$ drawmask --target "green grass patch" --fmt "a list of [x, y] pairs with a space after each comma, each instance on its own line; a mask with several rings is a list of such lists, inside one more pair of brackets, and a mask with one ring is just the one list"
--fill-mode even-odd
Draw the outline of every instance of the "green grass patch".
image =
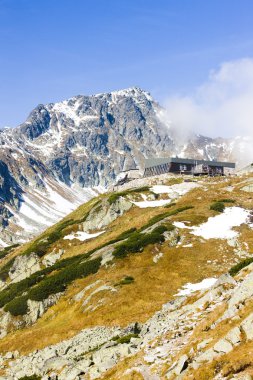
[[8, 246], [4, 248], [4, 249], [0, 251], [0, 259], [2, 259], [8, 254], [15, 248], [19, 246], [19, 244], [14, 244], [9, 246]]
[[9, 271], [13, 264], [15, 260], [15, 258], [13, 258], [9, 260], [4, 266], [0, 268], [0, 278], [2, 281], [6, 281], [7, 280]]
[[[13, 291], [13, 286], [11, 289], [13, 292], [5, 293], [6, 298], [4, 300], [3, 294], [5, 291], [1, 292], [0, 297], [2, 296], [2, 302], [7, 303], [4, 308], [5, 311], [9, 311], [14, 316], [26, 314], [27, 310], [27, 300], [29, 299], [37, 301], [41, 301], [47, 298], [52, 294], [63, 292], [70, 283], [77, 279], [87, 277], [88, 275], [96, 273], [100, 269], [101, 257], [93, 260], [82, 262], [76, 263], [76, 262], [70, 265], [58, 272], [54, 273], [50, 276], [40, 279], [40, 282], [35, 286], [28, 290], [27, 285], [28, 282], [32, 282], [31, 277], [22, 281], [28, 280], [25, 285], [27, 291], [25, 295], [20, 295], [20, 293], [24, 292], [25, 287], [23, 282], [12, 285], [18, 285], [17, 289]], [[19, 294], [19, 295], [8, 302], [8, 296], [13, 298], [15, 291], [16, 290], [16, 295]], [[37, 277], [34, 281], [38, 280]]]
[[127, 276], [125, 277], [120, 281], [116, 284], [115, 285], [115, 286], [126, 285], [132, 284], [134, 282], [134, 278], [131, 276]]
[[28, 296], [26, 295], [14, 299], [7, 304], [4, 308], [4, 309], [6, 312], [10, 312], [13, 316], [25, 315], [27, 313], [28, 309], [27, 300], [28, 300]]
[[214, 211], [222, 213], [224, 211], [225, 207], [224, 203], [219, 201], [216, 202], [215, 201], [212, 205], [211, 203], [210, 210], [214, 210]]
[[152, 232], [144, 234], [139, 231], [137, 231], [131, 235], [128, 239], [120, 244], [114, 249], [113, 256], [117, 258], [122, 258], [126, 257], [129, 253], [132, 253], [141, 252], [147, 245], [152, 244], [161, 243], [165, 241], [163, 234], [163, 233], [169, 229], [166, 226], [162, 225], [155, 228]]
[[33, 300], [40, 301], [44, 299], [48, 298], [49, 295], [64, 291], [66, 289], [67, 285], [77, 279], [87, 277], [88, 275], [96, 273], [100, 269], [101, 258], [95, 259], [79, 263], [77, 266], [76, 263], [69, 266], [59, 272], [52, 275], [48, 277], [33, 288], [28, 292], [28, 298]]
[[174, 203], [170, 203], [163, 206], [163, 207], [167, 209], [168, 208], [170, 208], [176, 205], [176, 203], [172, 202]]
[[226, 198], [218, 200], [217, 199], [218, 202], [227, 203], [235, 203], [236, 201], [232, 199]]
[[[78, 267], [80, 263], [89, 258], [91, 254], [100, 249], [108, 245], [118, 242], [127, 238], [136, 231], [136, 228], [132, 228], [125, 231], [116, 238], [106, 243], [101, 246], [86, 253], [67, 258], [60, 260], [53, 265], [36, 272], [29, 277], [18, 282], [12, 284], [0, 292], [0, 308], [4, 306], [11, 301], [16, 297], [21, 296], [25, 292], [29, 290], [35, 285], [41, 282], [45, 277], [53, 272], [58, 272], [65, 268], [69, 268]], [[2, 273], [2, 278], [7, 279], [9, 270], [13, 263], [15, 259], [12, 259], [1, 269]]]
[[240, 270], [246, 267], [253, 262], [253, 257], [250, 257], [240, 262], [235, 265], [229, 270], [229, 274], [232, 276], [234, 276], [238, 273], [239, 273]]
[[192, 206], [183, 206], [185, 207], [178, 208], [172, 211], [168, 211], [164, 213], [160, 214], [157, 215], [150, 219], [145, 225], [141, 227], [140, 231], [142, 231], [150, 227], [156, 223], [168, 217], [172, 216], [187, 210], [190, 209], [195, 208]]
[[133, 193], [138, 193], [148, 191], [150, 190], [150, 187], [148, 186], [144, 186], [139, 188], [127, 190], [120, 192], [111, 194], [108, 198], [108, 201], [110, 205], [114, 203], [121, 197], [123, 197]]
[[138, 338], [139, 336], [138, 334], [132, 333], [121, 337], [120, 336], [116, 336], [111, 339], [116, 342], [118, 344], [123, 344], [127, 343], [126, 344], [130, 343], [132, 337], [133, 338]]

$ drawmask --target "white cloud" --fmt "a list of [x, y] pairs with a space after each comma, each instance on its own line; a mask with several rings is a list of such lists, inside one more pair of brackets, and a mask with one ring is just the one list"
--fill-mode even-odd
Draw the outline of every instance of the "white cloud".
[[218, 70], [211, 70], [207, 81], [193, 91], [193, 93], [186, 96], [176, 96], [166, 99], [165, 105], [167, 118], [170, 122], [170, 125], [175, 127], [181, 131], [192, 131], [213, 137], [223, 137], [248, 136], [253, 137], [253, 59], [247, 58], [238, 60], [222, 63]]

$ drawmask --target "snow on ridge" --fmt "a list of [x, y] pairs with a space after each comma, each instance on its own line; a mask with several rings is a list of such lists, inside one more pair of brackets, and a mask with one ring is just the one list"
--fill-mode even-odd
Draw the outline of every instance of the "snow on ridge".
[[234, 227], [238, 227], [242, 224], [247, 223], [249, 215], [249, 211], [244, 209], [240, 207], [235, 206], [225, 208], [224, 212], [220, 214], [213, 217], [208, 218], [207, 222], [204, 223], [198, 226], [192, 227], [187, 226], [182, 222], [174, 222], [175, 227], [180, 228], [189, 229], [192, 231], [191, 234], [202, 237], [205, 239], [230, 239], [238, 236], [238, 232], [232, 229]]
[[148, 201], [148, 200], [136, 202], [132, 201], [133, 204], [140, 208], [156, 207], [160, 207], [168, 204], [172, 201], [169, 199], [165, 200], [160, 200]]
[[176, 198], [185, 194], [191, 190], [197, 187], [201, 187], [200, 186], [198, 183], [194, 182], [182, 182], [182, 183], [171, 185], [155, 185], [150, 189], [156, 194], [168, 194], [170, 197], [175, 198]]
[[68, 100], [66, 100], [62, 102], [54, 103], [54, 104], [51, 110], [51, 111], [61, 113], [65, 115], [67, 117], [73, 120], [77, 126], [79, 126], [81, 122], [91, 120], [96, 119], [99, 117], [96, 115], [83, 115], [83, 114], [79, 116], [77, 113], [77, 109], [76, 105], [72, 106], [70, 105]]
[[[66, 185], [62, 183], [62, 184], [49, 180], [44, 180], [45, 190], [33, 188], [22, 195], [22, 200], [18, 211], [9, 205], [5, 204], [6, 208], [14, 215], [10, 219], [10, 221], [19, 227], [19, 231], [15, 232], [18, 242], [22, 243], [36, 234], [44, 230], [58, 221], [75, 209], [81, 204], [89, 200], [100, 193], [99, 189], [91, 189], [93, 188], [81, 189], [76, 187], [70, 188]], [[0, 239], [0, 246], [6, 246], [6, 243]]]
[[75, 233], [74, 233], [64, 236], [63, 240], [71, 240], [76, 239], [82, 241], [83, 241], [96, 237], [105, 232], [106, 231], [101, 231], [96, 233], [90, 234], [83, 231], [79, 231]]
[[7, 244], [0, 238], [0, 246], [2, 247], [6, 247], [9, 245]]
[[197, 283], [194, 284], [190, 283], [185, 284], [182, 288], [175, 296], [185, 296], [190, 294], [196, 291], [201, 290], [205, 290], [211, 287], [216, 283], [217, 279], [215, 278], [205, 278], [207, 279], [203, 279], [201, 282]]
[[197, 236], [201, 236], [206, 239], [214, 238], [229, 239], [237, 236], [238, 232], [231, 229], [234, 227], [240, 226], [241, 224], [246, 223], [248, 218], [249, 212], [243, 208], [234, 206], [236, 207], [230, 207], [225, 209], [223, 213], [214, 217], [209, 218], [207, 222], [199, 226], [194, 228], [193, 234]]
[[139, 97], [144, 96], [148, 101], [153, 102], [153, 99], [149, 92], [148, 92], [137, 87], [132, 87], [124, 89], [112, 91], [108, 93], [99, 93], [92, 96], [97, 97], [104, 97], [111, 96], [112, 101], [108, 104], [114, 103], [115, 104], [117, 100], [117, 97], [131, 97], [138, 103], [140, 103], [141, 98]]

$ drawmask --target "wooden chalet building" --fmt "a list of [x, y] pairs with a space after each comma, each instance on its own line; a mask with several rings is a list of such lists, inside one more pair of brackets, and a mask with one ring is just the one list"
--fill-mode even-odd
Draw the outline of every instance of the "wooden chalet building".
[[235, 163], [214, 161], [199, 160], [182, 158], [177, 157], [173, 158], [154, 158], [146, 159], [145, 162], [144, 177], [152, 176], [167, 173], [183, 174], [202, 175], [211, 175], [209, 176], [224, 175], [225, 173], [225, 168], [231, 169], [235, 169]]

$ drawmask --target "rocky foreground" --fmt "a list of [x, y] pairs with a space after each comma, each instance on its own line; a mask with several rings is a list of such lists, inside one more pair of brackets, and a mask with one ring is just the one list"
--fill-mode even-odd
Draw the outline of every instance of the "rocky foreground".
[[[71, 380], [88, 378], [93, 379], [100, 378], [107, 371], [126, 358], [131, 358], [131, 366], [123, 371], [119, 366], [120, 378], [131, 378], [131, 374], [138, 373], [145, 379], [198, 379], [198, 371], [215, 360], [217, 364], [227, 359], [228, 354], [234, 354], [253, 340], [253, 311], [248, 308], [252, 304], [253, 288], [253, 263], [240, 271], [235, 279], [228, 274], [220, 276], [210, 290], [197, 292], [194, 296], [176, 298], [167, 304], [144, 324], [132, 324], [123, 329], [119, 327], [108, 328], [100, 327], [85, 329], [73, 338], [31, 353], [27, 356], [20, 356], [18, 351], [10, 352], [1, 357], [2, 369], [7, 367], [5, 376], [0, 379], [19, 379], [25, 376], [38, 375], [44, 380], [48, 379]], [[234, 368], [232, 363], [230, 369], [205, 378], [230, 379], [234, 369], [238, 374], [234, 375], [233, 379], [251, 379], [247, 369], [248, 365], [242, 362], [240, 367]], [[202, 334], [197, 333], [201, 325]]]
[[8, 248], [0, 253], [0, 379], [19, 380], [75, 380], [104, 379], [143, 380], [176, 379], [184, 380], [233, 379], [249, 380], [253, 374], [253, 265], [252, 251], [253, 245], [252, 176], [196, 179], [163, 175], [125, 185], [115, 192], [103, 194], [83, 205], [60, 222], [29, 243], [22, 246]]

